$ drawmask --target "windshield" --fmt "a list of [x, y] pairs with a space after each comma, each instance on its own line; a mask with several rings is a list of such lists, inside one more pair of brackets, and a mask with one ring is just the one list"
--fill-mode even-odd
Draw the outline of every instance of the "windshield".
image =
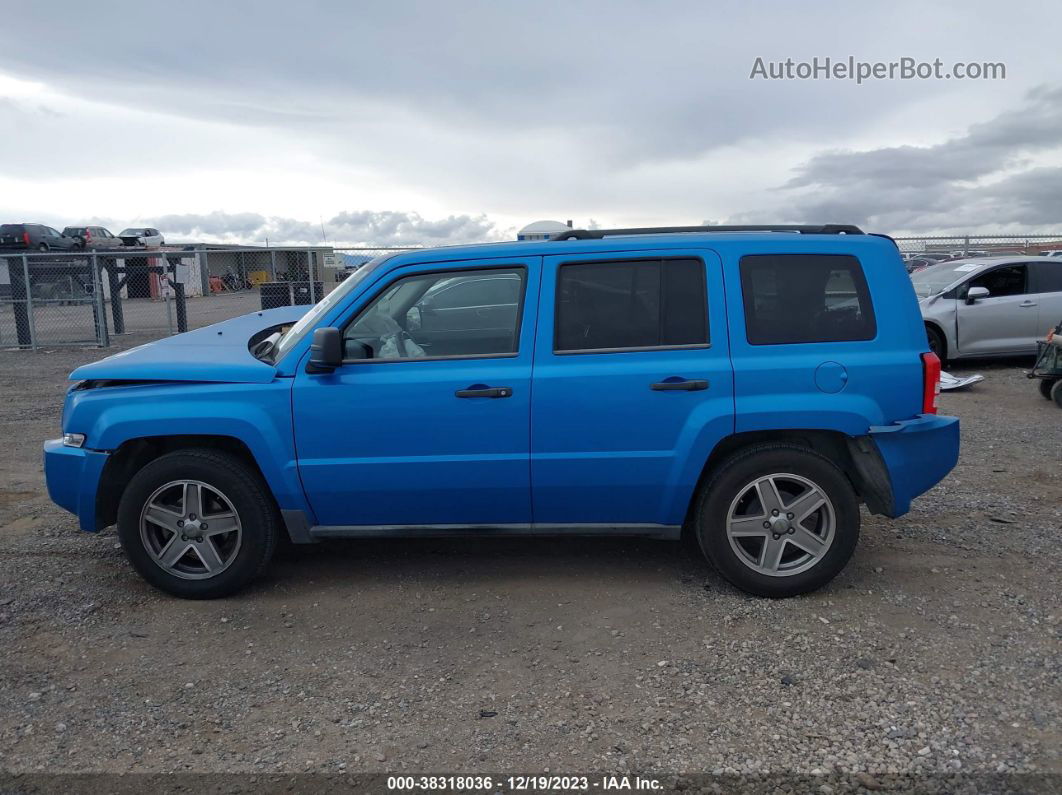
[[272, 360], [276, 363], [293, 347], [297, 344], [314, 325], [318, 319], [345, 298], [357, 284], [364, 280], [366, 276], [380, 264], [394, 255], [390, 254], [373, 259], [355, 271], [312, 308], [283, 334], [273, 349]]
[[911, 280], [918, 298], [927, 298], [943, 291], [962, 278], [984, 267], [983, 264], [957, 261], [937, 264], [927, 267], [911, 274]]
[[130, 228], [122, 231], [119, 235], [128, 236], [137, 235], [137, 236], [141, 235], [146, 231], [142, 228]]

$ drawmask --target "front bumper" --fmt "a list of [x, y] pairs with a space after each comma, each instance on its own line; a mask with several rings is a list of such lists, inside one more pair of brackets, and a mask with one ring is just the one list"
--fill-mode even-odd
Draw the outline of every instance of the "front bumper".
[[911, 501], [937, 484], [955, 467], [959, 452], [959, 421], [957, 417], [922, 414], [910, 420], [900, 421], [887, 426], [872, 426], [869, 430], [870, 437], [875, 443], [891, 481], [892, 509], [888, 514], [893, 517], [901, 516], [909, 510]]
[[96, 512], [96, 497], [101, 474], [110, 454], [104, 452], [64, 446], [61, 438], [44, 442], [44, 470], [48, 493], [53, 502], [77, 516], [80, 528], [85, 531], [94, 532], [100, 529]]

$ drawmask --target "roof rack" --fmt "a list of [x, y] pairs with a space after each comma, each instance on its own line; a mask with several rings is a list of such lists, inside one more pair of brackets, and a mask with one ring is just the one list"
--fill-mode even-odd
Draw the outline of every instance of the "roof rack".
[[860, 235], [865, 234], [858, 226], [839, 224], [828, 224], [824, 225], [728, 225], [659, 227], [593, 230], [576, 229], [568, 230], [554, 234], [549, 240], [555, 241], [600, 239], [612, 236], [678, 233], [755, 232], [784, 232], [802, 234], [853, 234]]

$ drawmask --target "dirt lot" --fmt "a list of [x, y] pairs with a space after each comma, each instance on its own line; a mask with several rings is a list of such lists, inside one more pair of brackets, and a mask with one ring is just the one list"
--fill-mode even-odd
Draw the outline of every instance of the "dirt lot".
[[276, 562], [266, 578], [237, 598], [205, 603], [182, 602], [154, 592], [124, 563], [113, 529], [96, 536], [78, 533], [73, 517], [50, 505], [43, 488], [39, 442], [57, 434], [65, 375], [74, 365], [102, 356], [98, 350], [0, 354], [0, 423], [5, 452], [0, 467], [0, 771], [506, 772], [645, 771], [671, 772], [858, 771], [880, 779], [892, 772], [1062, 772], [1059, 563], [1062, 522], [1062, 412], [1040, 396], [1016, 363], [979, 365], [987, 380], [969, 392], [943, 395], [943, 410], [963, 419], [963, 452], [957, 470], [897, 522], [864, 515], [863, 537], [850, 567], [825, 592], [775, 602], [744, 596], [674, 543], [627, 540], [486, 540], [355, 542], [301, 549]]

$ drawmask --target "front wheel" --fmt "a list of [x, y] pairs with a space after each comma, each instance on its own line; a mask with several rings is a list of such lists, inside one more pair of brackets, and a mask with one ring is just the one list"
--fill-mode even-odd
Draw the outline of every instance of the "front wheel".
[[857, 496], [842, 472], [826, 458], [800, 446], [781, 444], [756, 446], [725, 461], [702, 493], [697, 518], [697, 533], [703, 553], [727, 580], [745, 592], [775, 598], [788, 597], [816, 590], [831, 581], [845, 567], [858, 542], [860, 519]]
[[930, 349], [938, 358], [942, 365], [946, 364], [947, 354], [947, 343], [942, 332], [932, 326], [928, 325], [926, 327], [927, 340]]
[[1056, 382], [1062, 381], [1062, 379], [1041, 378], [1038, 385], [1040, 393], [1044, 399], [1051, 400], [1052, 389]]
[[175, 596], [196, 599], [218, 598], [236, 592], [264, 570], [275, 549], [280, 523], [270, 494], [258, 474], [238, 457], [213, 450], [184, 450], [166, 454], [146, 465], [130, 481], [121, 498], [118, 513], [118, 536], [133, 567], [152, 585]]

